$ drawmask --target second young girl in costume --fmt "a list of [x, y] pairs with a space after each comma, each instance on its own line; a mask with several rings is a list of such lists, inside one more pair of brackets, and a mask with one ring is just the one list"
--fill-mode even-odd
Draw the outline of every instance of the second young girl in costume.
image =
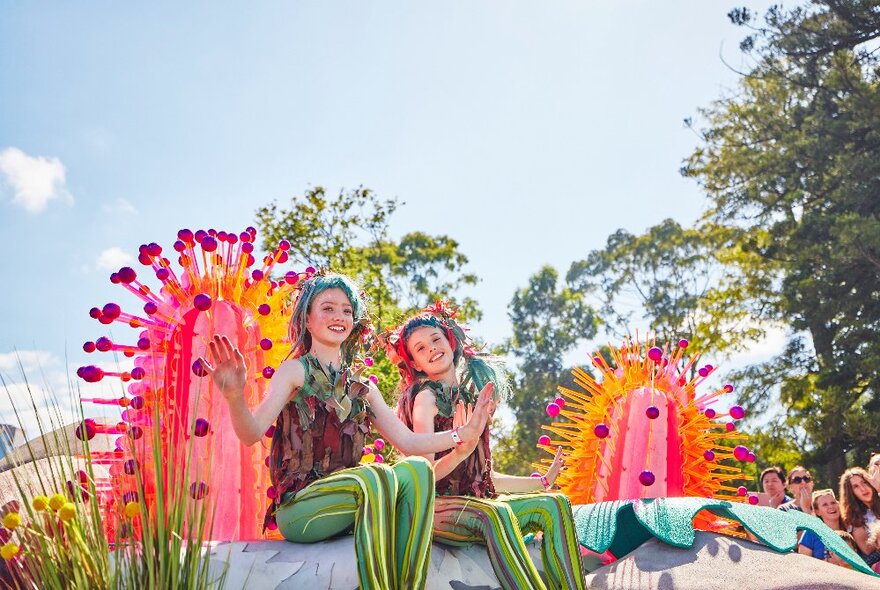
[[[585, 588], [585, 580], [569, 502], [563, 494], [547, 493], [562, 466], [560, 451], [546, 476], [540, 478], [508, 476], [493, 471], [488, 426], [478, 441], [429, 456], [433, 461], [437, 480], [434, 531], [437, 541], [453, 544], [486, 543], [495, 575], [505, 589], [546, 588], [530, 558], [522, 538], [523, 533], [543, 531], [542, 560], [550, 587], [561, 589]], [[464, 332], [443, 303], [439, 303], [410, 319], [387, 337], [386, 348], [400, 369], [402, 380], [398, 412], [402, 420], [416, 432], [430, 433], [448, 429], [452, 421], [452, 408], [461, 401], [468, 403], [476, 401], [477, 392], [489, 382], [496, 382], [496, 389], [503, 394], [503, 370], [493, 368], [491, 359], [476, 354]]]
[[291, 358], [281, 363], [272, 377], [267, 395], [254, 410], [246, 406], [243, 393], [248, 371], [242, 353], [224, 336], [214, 336], [209, 346], [213, 365], [206, 368], [228, 403], [235, 433], [246, 446], [258, 442], [274, 421], [275, 429], [271, 443], [269, 468], [276, 497], [265, 519], [274, 521], [286, 539], [297, 542], [320, 541], [353, 528], [360, 586], [366, 589], [422, 588], [425, 584], [433, 514], [433, 473], [428, 462], [420, 458], [409, 458], [390, 467], [383, 464], [358, 465], [371, 421], [394, 446], [411, 455], [449, 450], [459, 440], [476, 440], [484, 428], [492, 404], [489, 386], [477, 401], [471, 420], [461, 428], [443, 433], [416, 435], [399, 421], [373, 384], [353, 371], [351, 366], [368, 323], [364, 302], [354, 284], [343, 275], [317, 275], [306, 280], [299, 294], [290, 323]]

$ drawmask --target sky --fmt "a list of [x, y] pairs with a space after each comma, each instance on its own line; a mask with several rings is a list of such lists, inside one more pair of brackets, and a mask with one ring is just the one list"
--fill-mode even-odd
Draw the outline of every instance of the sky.
[[[27, 1], [0, 4], [0, 234], [3, 238], [0, 346], [0, 374], [15, 396], [25, 388], [19, 367], [65, 398], [74, 368], [96, 360], [82, 352], [81, 344], [107, 333], [87, 312], [110, 301], [128, 302], [108, 274], [134, 261], [140, 243], [156, 242], [169, 247], [181, 227], [237, 230], [255, 224], [255, 209], [277, 200], [281, 206], [317, 184], [333, 193], [361, 185], [405, 203], [390, 221], [393, 236], [419, 231], [455, 238], [481, 283], [469, 291], [485, 312], [473, 331], [492, 344], [512, 335], [506, 309], [515, 290], [547, 263], [565, 273], [572, 261], [583, 259], [619, 227], [637, 233], [670, 217], [687, 226], [699, 217], [707, 203], [696, 182], [680, 177], [678, 169], [700, 140], [681, 122], [721, 97], [734, 90], [744, 62], [737, 45], [746, 32], [728, 23], [729, 2], [568, 1], [541, 3], [506, 0], [427, 2], [234, 2], [150, 3]], [[779, 347], [779, 334], [749, 351], [753, 360]], [[11, 405], [0, 391], [0, 422], [9, 420]], [[739, 2], [763, 13], [770, 2]], [[585, 343], [574, 355], [587, 354], [592, 344]]]

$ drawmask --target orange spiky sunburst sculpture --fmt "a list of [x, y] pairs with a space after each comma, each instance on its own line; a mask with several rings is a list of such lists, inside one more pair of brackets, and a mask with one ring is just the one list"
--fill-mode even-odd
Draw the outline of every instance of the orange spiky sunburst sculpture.
[[[744, 487], [733, 487], [732, 482], [743, 477], [737, 462], [754, 461], [755, 457], [746, 447], [735, 443], [746, 436], [735, 431], [735, 421], [745, 416], [742, 407], [734, 406], [722, 413], [711, 408], [720, 395], [734, 391], [730, 384], [700, 396], [696, 391], [715, 369], [710, 365], [697, 367], [698, 353], [686, 358], [687, 340], [662, 348], [639, 343], [636, 339], [611, 352], [610, 363], [599, 353], [592, 360], [599, 373], [598, 379], [579, 367], [572, 371], [578, 389], [559, 387], [561, 396], [546, 408], [551, 418], [560, 415], [566, 419], [543, 427], [555, 436], [541, 436], [538, 443], [547, 451], [561, 445], [568, 454], [567, 467], [557, 479], [558, 485], [574, 504], [588, 504], [613, 500], [684, 496], [735, 499], [745, 499], [756, 504], [757, 497], [748, 495]], [[735, 459], [734, 465], [721, 464], [723, 459]]]
[[[180, 270], [176, 272], [158, 244], [141, 245], [138, 259], [162, 283], [158, 292], [151, 289], [130, 266], [112, 274], [110, 279], [143, 301], [143, 313], [126, 313], [113, 301], [89, 313], [104, 326], [119, 321], [139, 331], [135, 344], [118, 344], [105, 337], [84, 343], [85, 352], [120, 352], [134, 361], [131, 371], [110, 371], [95, 365], [82, 366], [77, 373], [83, 380], [93, 383], [112, 376], [127, 384], [126, 393], [120, 397], [83, 399], [88, 402], [121, 406], [121, 422], [104, 424], [90, 418], [77, 428], [77, 437], [90, 440], [97, 432], [117, 436], [115, 452], [91, 452], [93, 461], [109, 464], [110, 482], [96, 482], [109, 534], [112, 540], [123, 504], [136, 500], [144, 502], [150, 512], [160, 498], [166, 502], [209, 501], [213, 513], [212, 540], [260, 538], [263, 513], [273, 494], [265, 465], [268, 455], [268, 442], [244, 448], [231, 427], [228, 406], [197, 359], [207, 356], [207, 344], [213, 334], [226, 334], [245, 356], [251, 374], [245, 388], [245, 398], [250, 408], [258, 404], [276, 367], [290, 350], [286, 343], [288, 322], [300, 280], [316, 271], [309, 267], [305, 273], [289, 272], [276, 281], [269, 277], [276, 264], [287, 262], [290, 244], [284, 241], [263, 259], [263, 264], [254, 270], [254, 245], [257, 230], [250, 228], [242, 233], [181, 229], [174, 245]], [[161, 461], [153, 461], [154, 453], [161, 455]]]

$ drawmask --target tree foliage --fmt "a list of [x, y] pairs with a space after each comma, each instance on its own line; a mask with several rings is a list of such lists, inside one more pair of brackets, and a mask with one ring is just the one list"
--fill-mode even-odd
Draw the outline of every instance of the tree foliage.
[[687, 160], [682, 173], [698, 180], [711, 200], [710, 220], [733, 229], [739, 249], [749, 254], [738, 265], [746, 276], [763, 318], [783, 322], [791, 328], [786, 353], [746, 372], [746, 395], [765, 407], [778, 399], [785, 411], [784, 421], [776, 426], [793, 440], [798, 440], [805, 460], [832, 481], [847, 464], [863, 463], [880, 442], [880, 343], [880, 209], [880, 97], [876, 41], [880, 34], [880, 18], [875, 1], [827, 0], [792, 9], [772, 8], [759, 27], [753, 14], [743, 8], [730, 12], [734, 22], [753, 29], [741, 47], [754, 58], [752, 70], [742, 78], [737, 94], [720, 99], [701, 113], [707, 124], [702, 131], [703, 142]]
[[686, 337], [703, 353], [725, 353], [737, 351], [763, 335], [762, 325], [756, 323], [746, 295], [744, 278], [732, 261], [744, 256], [732, 239], [732, 233], [728, 228], [707, 223], [699, 228], [682, 228], [675, 220], [667, 219], [637, 236], [621, 228], [610, 236], [604, 249], [591, 252], [584, 260], [573, 262], [566, 279], [575, 289], [599, 301], [599, 315], [604, 327], [617, 337], [632, 336], [632, 326], [645, 325], [658, 342], [673, 341]]
[[[435, 236], [416, 231], [408, 233], [396, 241], [389, 236], [390, 219], [400, 204], [396, 199], [382, 199], [369, 189], [362, 187], [349, 191], [341, 190], [334, 196], [328, 195], [324, 187], [318, 186], [292, 198], [286, 208], [274, 202], [258, 209], [255, 215], [267, 250], [284, 238], [292, 244], [289, 253], [293, 265], [323, 268], [351, 276], [361, 285], [368, 299], [371, 313], [379, 330], [388, 328], [408, 314], [429, 305], [439, 298], [449, 299], [460, 305], [460, 315], [464, 320], [480, 318], [480, 311], [474, 299], [460, 296], [461, 288], [478, 283], [477, 275], [463, 271], [468, 262], [455, 240], [445, 235]], [[393, 385], [397, 380], [397, 371], [385, 360], [374, 368], [387, 398], [392, 395]]]
[[569, 372], [565, 367], [565, 356], [580, 340], [595, 337], [597, 323], [593, 310], [585, 301], [583, 294], [560, 283], [559, 273], [553, 267], [545, 266], [529, 279], [528, 285], [515, 293], [509, 307], [509, 315], [513, 329], [513, 336], [508, 344], [508, 352], [519, 360], [519, 371], [514, 394], [509, 403], [517, 419], [511, 431], [499, 440], [495, 453], [496, 468], [503, 472], [525, 474], [532, 472], [531, 466], [540, 456], [535, 442], [542, 433], [540, 426], [549, 420], [545, 411], [546, 405], [557, 396], [557, 386], [567, 378]]

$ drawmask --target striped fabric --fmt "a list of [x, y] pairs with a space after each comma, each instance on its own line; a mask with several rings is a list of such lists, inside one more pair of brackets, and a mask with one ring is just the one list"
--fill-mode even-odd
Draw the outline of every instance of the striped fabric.
[[580, 548], [575, 534], [570, 505], [567, 498], [561, 494], [534, 493], [504, 495], [492, 500], [460, 496], [438, 496], [435, 504], [434, 533], [437, 540], [446, 544], [459, 545], [478, 542], [486, 544], [490, 561], [504, 590], [541, 589], [547, 588], [530, 559], [522, 538], [523, 533], [543, 531], [542, 559], [549, 586], [553, 589], [585, 589], [585, 578], [582, 566]]
[[430, 462], [420, 457], [409, 457], [391, 466], [376, 463], [334, 472], [302, 489], [291, 499], [285, 499], [276, 514], [276, 520], [280, 531], [288, 541], [305, 543], [321, 541], [353, 528], [360, 586], [366, 589], [416, 589], [425, 587], [434, 512], [434, 478]]

